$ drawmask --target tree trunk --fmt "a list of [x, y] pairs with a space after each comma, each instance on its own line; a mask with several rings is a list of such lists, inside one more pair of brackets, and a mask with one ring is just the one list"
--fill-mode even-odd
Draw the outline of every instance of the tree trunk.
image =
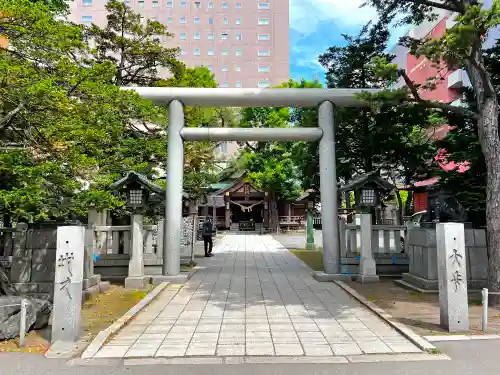
[[[488, 289], [492, 292], [500, 292], [500, 202], [499, 198], [500, 194], [500, 142], [498, 126], [498, 103], [496, 93], [483, 63], [480, 48], [465, 66], [475, 93], [478, 113], [478, 134], [487, 169], [486, 197], [486, 221], [488, 265]], [[490, 301], [492, 305], [500, 305], [500, 295], [490, 295]]]
[[269, 221], [269, 225], [270, 231], [275, 234], [278, 230], [279, 222], [279, 216], [276, 198], [274, 192], [270, 192], [269, 209], [270, 214]]
[[[496, 100], [487, 99], [480, 118], [479, 123], [484, 132], [484, 141], [483, 151], [485, 158], [487, 170], [486, 201], [486, 217], [488, 260], [488, 287], [491, 292], [500, 292], [500, 185], [500, 141], [498, 131], [498, 108]], [[491, 303], [495, 305], [500, 305], [500, 296], [496, 295], [490, 295]]]

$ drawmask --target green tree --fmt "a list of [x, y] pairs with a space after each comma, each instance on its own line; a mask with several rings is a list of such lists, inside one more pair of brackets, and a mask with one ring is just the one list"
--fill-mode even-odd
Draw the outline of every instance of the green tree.
[[[163, 168], [166, 160], [166, 110], [142, 99], [132, 91], [121, 90], [117, 83], [166, 84], [164, 80], [155, 77], [160, 69], [175, 69], [174, 78], [184, 82], [193, 81], [213, 87], [215, 83], [211, 74], [205, 69], [188, 69], [171, 59], [172, 51], [161, 47], [159, 42], [145, 38], [142, 45], [138, 35], [146, 35], [149, 26], [141, 25], [138, 17], [134, 18], [138, 22], [128, 24], [129, 37], [138, 42], [133, 44], [136, 49], [111, 46], [116, 36], [99, 32], [94, 25], [88, 29], [55, 18], [56, 13], [40, 2], [33, 4], [27, 0], [0, 0], [0, 25], [12, 48], [0, 50], [0, 134], [2, 185], [8, 187], [0, 191], [5, 211], [11, 216], [40, 218], [85, 213], [88, 207], [114, 207], [121, 204], [106, 191], [109, 184], [131, 169], [144, 173], [152, 177], [158, 177], [157, 168]], [[190, 172], [209, 168], [211, 164], [206, 160], [213, 150], [202, 144], [187, 150], [186, 157]], [[118, 73], [121, 61], [147, 64], [143, 69], [139, 66]], [[201, 117], [197, 111], [192, 116], [187, 113], [187, 123], [194, 126]], [[111, 50], [124, 50], [125, 55], [117, 59], [102, 46], [106, 46]], [[95, 35], [92, 50], [87, 45], [90, 29]], [[128, 19], [133, 18], [127, 11], [118, 14]], [[192, 176], [199, 180], [190, 186], [200, 186], [200, 176]], [[116, 0], [107, 4], [113, 11]], [[162, 27], [155, 25], [154, 33], [159, 32]], [[47, 181], [43, 185], [38, 181], [43, 178]], [[109, 17], [116, 19], [117, 14], [113, 13]], [[24, 181], [23, 176], [34, 176]], [[37, 196], [34, 192], [46, 190]], [[19, 162], [14, 168], [13, 159]], [[64, 197], [65, 205], [59, 204]]]
[[[500, 139], [498, 127], [498, 98], [491, 75], [486, 66], [483, 54], [483, 43], [490, 30], [500, 25], [500, 1], [493, 0], [491, 7], [483, 10], [482, 3], [476, 0], [446, 0], [442, 1], [404, 0], [397, 1], [389, 0], [367, 0], [366, 3], [374, 6], [383, 17], [400, 17], [402, 24], [420, 24], [426, 20], [436, 19], [435, 11], [439, 9], [454, 12], [456, 22], [454, 26], [446, 30], [441, 37], [419, 40], [409, 37], [403, 38], [401, 42], [409, 47], [410, 53], [416, 56], [424, 56], [439, 67], [444, 64], [448, 67], [465, 69], [470, 79], [475, 103], [473, 108], [456, 107], [436, 101], [426, 101], [420, 97], [419, 88], [403, 70], [398, 71], [408, 87], [404, 90], [399, 90], [391, 94], [393, 98], [398, 97], [408, 103], [416, 103], [432, 108], [437, 108], [447, 113], [456, 113], [469, 118], [477, 124], [478, 137], [482, 152], [485, 158], [486, 172], [486, 220], [489, 264], [488, 271], [488, 282], [490, 290], [500, 293], [500, 207], [497, 203], [497, 197], [500, 192]], [[432, 88], [439, 77], [429, 77], [426, 87]], [[388, 71], [390, 67], [388, 64], [379, 64], [381, 70]], [[492, 297], [492, 303], [500, 303], [500, 297]], [[396, 67], [392, 67], [393, 73]]]
[[[388, 179], [394, 182], [402, 181], [407, 185], [411, 185], [435, 149], [424, 134], [431, 112], [422, 106], [396, 106], [389, 100], [385, 100], [370, 108], [337, 108], [336, 113], [336, 121], [338, 125], [336, 131], [337, 167], [339, 180], [346, 182], [356, 175], [379, 170], [383, 172]], [[378, 67], [370, 62], [379, 59], [386, 61], [392, 58], [386, 51], [390, 34], [388, 30], [391, 18], [382, 18], [379, 22], [366, 24], [356, 36], [343, 35], [346, 44], [331, 47], [319, 57], [319, 61], [325, 68], [329, 88], [383, 88], [390, 84], [390, 79], [379, 74]], [[403, 205], [399, 192], [395, 191], [401, 216]]]

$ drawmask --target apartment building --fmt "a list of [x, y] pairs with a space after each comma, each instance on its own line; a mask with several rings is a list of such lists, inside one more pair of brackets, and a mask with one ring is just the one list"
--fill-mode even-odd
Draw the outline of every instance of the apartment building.
[[[146, 19], [156, 20], [167, 26], [174, 36], [163, 41], [167, 47], [178, 46], [181, 51], [180, 59], [190, 67], [205, 66], [213, 72], [220, 87], [228, 87], [263, 88], [281, 83], [289, 79], [289, 0], [122, 0], [130, 7]], [[70, 20], [76, 23], [88, 24], [93, 23], [100, 26], [106, 26], [106, 0], [74, 0], [71, 4]]]

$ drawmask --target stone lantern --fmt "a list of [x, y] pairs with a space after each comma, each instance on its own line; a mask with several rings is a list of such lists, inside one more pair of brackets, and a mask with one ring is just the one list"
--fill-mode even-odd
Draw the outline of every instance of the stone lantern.
[[374, 221], [375, 223], [381, 220], [380, 207], [382, 203], [382, 197], [392, 191], [395, 187], [385, 179], [381, 178], [378, 172], [370, 172], [359, 176], [352, 180], [348, 183], [341, 187], [339, 191], [345, 193], [347, 200], [350, 195], [350, 192], [354, 192], [356, 213], [369, 213], [376, 217]]
[[118, 191], [126, 194], [126, 205], [132, 212], [130, 224], [131, 257], [129, 264], [128, 276], [125, 280], [125, 288], [143, 289], [148, 287], [149, 278], [144, 275], [143, 242], [143, 217], [145, 212], [149, 207], [151, 202], [161, 200], [164, 194], [164, 189], [151, 181], [145, 176], [131, 170], [127, 175], [110, 186], [111, 190]]

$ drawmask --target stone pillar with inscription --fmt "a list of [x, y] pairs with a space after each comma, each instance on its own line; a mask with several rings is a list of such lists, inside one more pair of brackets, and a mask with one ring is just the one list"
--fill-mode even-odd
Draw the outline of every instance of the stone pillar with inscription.
[[469, 330], [468, 305], [466, 260], [465, 245], [464, 225], [460, 223], [437, 223], [436, 228], [439, 296], [440, 310], [440, 320], [441, 326], [451, 332], [465, 331]]
[[131, 223], [130, 227], [131, 237], [131, 256], [129, 261], [128, 276], [125, 280], [125, 287], [132, 289], [144, 289], [148, 287], [150, 278], [144, 275], [144, 254], [143, 231], [143, 217], [142, 213], [133, 213], [131, 217]]
[[359, 216], [360, 226], [361, 243], [360, 250], [360, 257], [359, 274], [356, 280], [361, 283], [367, 283], [378, 282], [379, 278], [376, 271], [376, 263], [373, 252], [372, 243], [372, 218], [370, 214], [355, 215], [357, 220]]
[[57, 242], [53, 309], [52, 324], [52, 342], [60, 341], [65, 342], [73, 342], [77, 340], [80, 334], [80, 324], [84, 263], [84, 240], [85, 228], [82, 226], [62, 226], [57, 228]]

